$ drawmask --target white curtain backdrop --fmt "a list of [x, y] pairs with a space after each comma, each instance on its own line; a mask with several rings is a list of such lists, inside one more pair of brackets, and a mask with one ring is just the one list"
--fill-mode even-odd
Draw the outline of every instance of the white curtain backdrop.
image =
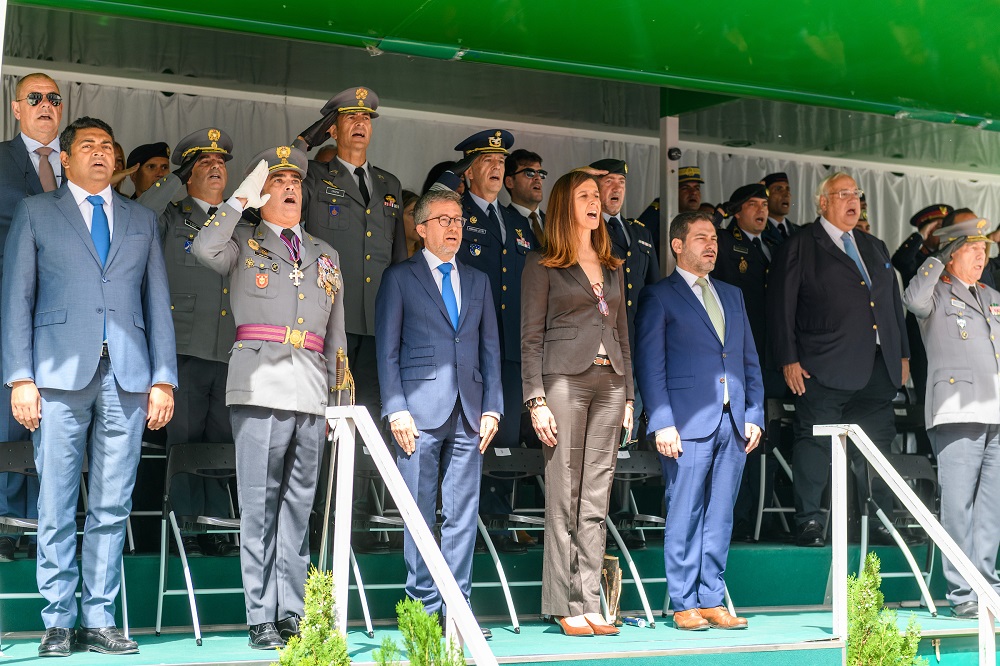
[[[521, 123], [513, 127], [509, 123], [451, 115], [387, 110], [376, 120], [369, 160], [397, 175], [406, 189], [419, 189], [430, 166], [440, 161], [459, 157], [452, 147], [472, 132], [491, 127], [512, 127], [517, 146], [540, 153], [551, 176], [546, 183], [546, 193], [556, 177], [570, 169], [604, 157], [624, 158], [630, 165], [625, 210], [628, 216], [638, 216], [658, 193], [659, 148], [648, 136], [613, 134], [617, 140], [606, 140], [592, 132], [580, 132], [539, 124]], [[235, 189], [250, 158], [263, 149], [286, 143], [318, 117], [318, 106], [234, 100], [221, 88], [216, 96], [175, 94], [137, 88], [109, 86], [58, 80], [64, 99], [64, 122], [88, 114], [109, 122], [127, 153], [137, 145], [162, 140], [173, 146], [186, 134], [203, 127], [217, 126], [229, 132], [235, 143], [229, 190]], [[862, 167], [852, 163], [846, 167], [866, 192], [874, 232], [893, 250], [912, 232], [907, 220], [916, 211], [935, 202], [968, 207], [983, 216], [1000, 221], [1000, 189], [993, 180], [979, 182], [943, 173], [917, 172], [904, 175], [873, 166]], [[812, 199], [814, 186], [838, 164], [825, 165], [789, 154], [753, 152], [681, 142], [684, 152], [681, 165], [700, 165], [704, 178], [703, 201], [722, 202], [740, 185], [758, 181], [771, 171], [787, 171], [793, 190], [792, 220], [800, 224], [816, 217]], [[4, 75], [2, 125], [5, 137], [12, 137], [17, 130], [10, 108], [16, 77]]]

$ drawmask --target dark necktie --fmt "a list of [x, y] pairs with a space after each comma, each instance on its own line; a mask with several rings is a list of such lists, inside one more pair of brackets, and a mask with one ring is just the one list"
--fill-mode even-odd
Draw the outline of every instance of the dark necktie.
[[626, 242], [621, 224], [618, 218], [613, 216], [607, 220], [607, 228], [613, 245], [616, 245], [624, 249], [628, 247], [628, 243]]
[[500, 232], [502, 243], [506, 244], [506, 230], [496, 211], [495, 204], [491, 203], [488, 207], [487, 213], [490, 220], [496, 224]]
[[787, 231], [784, 223], [782, 223], [777, 225], [777, 228], [779, 232], [784, 239], [788, 239], [788, 233]]
[[218, 208], [217, 206], [211, 206], [210, 208], [209, 206], [207, 213], [210, 218], [212, 216], [217, 212]]
[[300, 259], [300, 241], [297, 235], [290, 229], [282, 229], [281, 238], [286, 247], [288, 248], [291, 260], [297, 264]]
[[975, 285], [970, 285], [969, 289], [973, 298], [977, 305], [979, 304], [978, 295], [978, 293]]
[[357, 167], [354, 172], [358, 177], [358, 184], [360, 192], [367, 207], [369, 205], [371, 197], [366, 181], [365, 171], [364, 171], [363, 167]]
[[531, 227], [539, 243], [544, 245], [544, 234], [540, 224], [540, 219], [536, 211], [532, 211], [529, 216]]
[[53, 151], [52, 147], [43, 146], [36, 149], [34, 152], [39, 155], [39, 159], [38, 176], [44, 192], [49, 192], [57, 189], [57, 184], [53, 168], [48, 158]]
[[757, 250], [763, 253], [763, 250], [761, 241], [759, 237], [754, 237], [751, 241], [753, 245], [757, 248]]

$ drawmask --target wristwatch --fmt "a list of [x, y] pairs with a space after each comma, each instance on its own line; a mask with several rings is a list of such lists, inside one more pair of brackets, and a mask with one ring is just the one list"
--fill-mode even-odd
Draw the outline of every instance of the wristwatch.
[[546, 398], [543, 396], [537, 397], [527, 400], [524, 404], [526, 408], [530, 410], [534, 407], [539, 406], [547, 406]]

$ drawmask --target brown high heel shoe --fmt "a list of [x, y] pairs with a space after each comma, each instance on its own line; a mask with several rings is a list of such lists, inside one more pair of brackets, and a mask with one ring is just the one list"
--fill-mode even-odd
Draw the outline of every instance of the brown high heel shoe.
[[583, 616], [568, 616], [566, 617], [558, 618], [558, 623], [562, 629], [563, 633], [568, 636], [595, 636], [594, 630]]
[[601, 614], [592, 612], [583, 614], [584, 620], [589, 624], [595, 635], [601, 636], [610, 635], [616, 635], [620, 634], [620, 629], [612, 624], [608, 623]]

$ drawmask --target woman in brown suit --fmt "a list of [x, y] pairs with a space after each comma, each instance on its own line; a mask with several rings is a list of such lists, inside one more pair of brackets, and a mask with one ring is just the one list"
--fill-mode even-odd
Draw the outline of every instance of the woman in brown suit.
[[558, 179], [551, 192], [546, 221], [547, 245], [542, 253], [529, 253], [522, 276], [522, 383], [534, 430], [545, 446], [546, 501], [542, 587], [542, 613], [556, 618], [567, 635], [617, 634], [618, 630], [600, 615], [599, 584], [605, 541], [605, 521], [622, 428], [631, 429], [633, 389], [622, 262], [611, 255], [611, 243], [602, 217], [598, 185], [590, 172], [574, 171]]

